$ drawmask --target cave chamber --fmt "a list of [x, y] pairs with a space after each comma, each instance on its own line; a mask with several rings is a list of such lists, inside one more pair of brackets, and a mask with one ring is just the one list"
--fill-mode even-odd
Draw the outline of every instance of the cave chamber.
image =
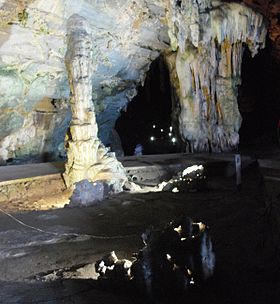
[[149, 70], [146, 75], [144, 85], [139, 87], [137, 95], [133, 99], [123, 110], [116, 123], [116, 129], [120, 137], [125, 155], [141, 154], [159, 154], [180, 152], [182, 148], [182, 144], [178, 130], [178, 123], [173, 114], [177, 106], [176, 99], [173, 98], [173, 92], [170, 80], [168, 67], [165, 60], [164, 55], [160, 55], [151, 65]]

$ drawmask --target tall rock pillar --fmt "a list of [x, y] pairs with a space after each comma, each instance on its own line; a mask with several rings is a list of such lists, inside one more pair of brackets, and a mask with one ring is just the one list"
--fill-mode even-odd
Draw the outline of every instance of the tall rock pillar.
[[67, 41], [67, 51], [65, 59], [65, 63], [67, 68], [71, 95], [70, 101], [72, 116], [69, 132], [66, 139], [67, 163], [66, 162], [64, 177], [67, 187], [74, 188], [77, 183], [85, 180], [91, 182], [99, 180], [106, 181], [107, 184], [112, 187], [114, 191], [121, 191], [122, 186], [126, 179], [125, 171], [120, 162], [118, 162], [113, 153], [109, 153], [97, 137], [98, 129], [96, 121], [94, 105], [92, 101], [92, 76], [94, 72], [93, 46], [90, 27], [86, 19], [76, 14], [69, 18], [68, 22]]

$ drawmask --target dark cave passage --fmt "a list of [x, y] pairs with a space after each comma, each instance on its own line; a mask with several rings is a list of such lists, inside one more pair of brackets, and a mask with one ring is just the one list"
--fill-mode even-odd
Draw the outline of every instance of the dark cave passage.
[[142, 146], [142, 154], [155, 154], [174, 153], [179, 152], [179, 141], [174, 132], [171, 119], [172, 107], [170, 82], [168, 69], [166, 66], [163, 56], [160, 56], [152, 63], [149, 71], [147, 74], [144, 86], [138, 88], [138, 95], [127, 105], [127, 110], [122, 113], [116, 124], [116, 129], [121, 139], [123, 149], [125, 155], [131, 155], [135, 154], [135, 149], [138, 144], [137, 152], [141, 151]]
[[239, 88], [239, 94], [238, 99], [239, 105], [239, 109], [243, 119], [240, 131], [240, 146], [243, 147], [258, 145], [262, 147], [273, 145], [277, 143], [277, 125], [280, 118], [280, 105], [279, 101], [280, 91], [280, 79], [279, 75], [280, 71], [280, 66], [271, 55], [271, 43], [268, 38], [266, 45], [266, 48], [262, 50], [253, 58], [252, 58], [248, 49], [246, 48], [244, 53], [242, 65], [242, 84]]

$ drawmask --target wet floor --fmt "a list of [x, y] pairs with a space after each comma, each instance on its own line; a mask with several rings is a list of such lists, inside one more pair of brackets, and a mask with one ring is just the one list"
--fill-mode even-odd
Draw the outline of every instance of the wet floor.
[[276, 215], [269, 201], [257, 167], [253, 165], [244, 172], [242, 189], [237, 191], [233, 178], [211, 178], [208, 189], [200, 192], [184, 193], [169, 193], [165, 192], [141, 194], [122, 193], [94, 206], [86, 208], [67, 208], [45, 211], [30, 211], [11, 214], [14, 218], [0, 212], [0, 303], [137, 303], [147, 303], [147, 299], [138, 295], [101, 288], [96, 280], [96, 274], [92, 270], [92, 278], [76, 279], [72, 277], [45, 282], [35, 279], [45, 274], [79, 268], [84, 265], [93, 263], [104, 254], [114, 249], [118, 256], [128, 258], [142, 247], [140, 234], [150, 225], [159, 230], [167, 223], [180, 215], [185, 214], [196, 220], [206, 222], [210, 227], [217, 259], [215, 275], [205, 286], [192, 292], [184, 302], [201, 303], [271, 303], [280, 295], [279, 270], [279, 253], [278, 248], [279, 230], [274, 220]]

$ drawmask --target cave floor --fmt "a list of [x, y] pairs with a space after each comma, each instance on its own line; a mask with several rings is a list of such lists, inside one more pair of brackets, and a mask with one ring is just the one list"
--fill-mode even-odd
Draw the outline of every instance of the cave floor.
[[[252, 164], [244, 170], [242, 189], [236, 189], [234, 178], [218, 176], [210, 178], [208, 189], [200, 192], [184, 193], [170, 193], [166, 192], [139, 194], [122, 193], [91, 207], [83, 208], [66, 208], [43, 211], [21, 211], [12, 213], [13, 218], [0, 212], [0, 303], [139, 303], [147, 303], [146, 299], [138, 295], [102, 288], [98, 285], [92, 264], [104, 254], [114, 250], [118, 256], [128, 258], [142, 247], [140, 236], [147, 226], [153, 225], [157, 229], [162, 228], [166, 223], [180, 215], [185, 214], [196, 220], [205, 222], [210, 226], [217, 262], [215, 274], [202, 288], [194, 290], [184, 301], [194, 303], [272, 303], [280, 297], [279, 262], [279, 201], [270, 197], [267, 192], [258, 167]], [[46, 274], [47, 282], [40, 279]]]
[[[51, 163], [34, 163], [22, 165], [16, 165], [0, 166], [0, 205], [7, 211], [12, 212], [36, 210], [45, 210], [61, 208], [69, 202], [70, 192], [66, 190], [62, 175], [64, 168], [64, 162], [53, 162]], [[139, 184], [153, 186], [164, 180], [169, 180], [173, 175], [189, 166], [202, 164], [205, 168], [208, 176], [233, 176], [235, 173], [234, 153], [199, 153], [197, 154], [173, 154], [149, 155], [126, 157], [120, 159], [124, 167], [129, 178]], [[265, 151], [256, 151], [246, 154], [242, 153], [242, 168], [245, 169], [257, 160], [266, 180], [270, 179], [270, 185], [277, 190], [280, 184], [280, 152], [279, 147]]]

